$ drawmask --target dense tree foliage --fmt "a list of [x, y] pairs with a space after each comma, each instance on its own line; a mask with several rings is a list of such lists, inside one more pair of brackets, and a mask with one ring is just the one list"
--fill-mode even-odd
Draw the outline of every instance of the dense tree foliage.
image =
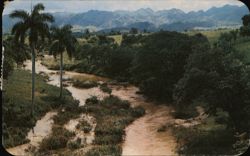
[[156, 97], [159, 99], [163, 99], [165, 100], [172, 101], [172, 93], [174, 88], [174, 84], [183, 76], [184, 71], [184, 67], [187, 62], [187, 58], [193, 51], [193, 49], [196, 45], [208, 41], [205, 37], [201, 35], [197, 35], [193, 37], [183, 34], [174, 32], [161, 32], [148, 36], [142, 41], [142, 45], [140, 49], [137, 53], [134, 62], [133, 71], [133, 75], [135, 82], [139, 85], [142, 92], [149, 96]]
[[250, 36], [250, 13], [249, 15], [245, 15], [242, 19], [243, 23], [243, 25], [240, 29], [240, 32], [242, 36]]
[[[204, 44], [199, 47], [197, 47], [193, 54], [190, 55], [186, 66], [184, 75], [178, 82], [175, 88], [174, 94], [174, 98], [177, 104], [183, 107], [188, 104], [192, 103], [194, 100], [198, 100], [204, 103], [208, 103], [210, 109], [213, 113], [219, 107], [228, 112], [229, 112], [231, 118], [232, 123], [229, 123], [238, 128], [245, 129], [249, 127], [249, 123], [246, 123], [248, 117], [249, 119], [250, 93], [249, 87], [250, 81], [250, 77], [249, 67], [243, 63], [242, 58], [234, 49], [228, 49], [228, 46], [223, 45], [223, 47], [218, 46], [218, 47], [211, 48], [209, 44]], [[223, 49], [226, 47], [227, 49]]]
[[4, 63], [3, 74], [4, 78], [7, 78], [8, 76], [14, 68], [14, 65], [22, 65], [23, 63], [26, 59], [30, 58], [29, 50], [28, 46], [22, 43], [16, 42], [12, 36], [10, 36], [3, 40], [3, 45], [5, 49], [4, 50]]
[[250, 93], [249, 87], [250, 79], [249, 66], [243, 62], [243, 58], [237, 50], [232, 47], [238, 36], [238, 31], [234, 30], [227, 33], [223, 33], [212, 47], [207, 38], [201, 34], [197, 34], [193, 36], [189, 36], [181, 33], [163, 31], [147, 35], [135, 35], [131, 34], [123, 35], [123, 39], [120, 47], [104, 36], [91, 37], [86, 44], [80, 45], [76, 53], [76, 58], [86, 60], [75, 68], [81, 68], [83, 72], [93, 73], [103, 75], [114, 78], [121, 81], [129, 81], [139, 86], [141, 92], [151, 98], [171, 102], [181, 109], [197, 101], [207, 104], [211, 113], [215, 113], [217, 108], [221, 108], [229, 113], [232, 119], [229, 125], [239, 129], [244, 130], [250, 125], [245, 123], [249, 117]]

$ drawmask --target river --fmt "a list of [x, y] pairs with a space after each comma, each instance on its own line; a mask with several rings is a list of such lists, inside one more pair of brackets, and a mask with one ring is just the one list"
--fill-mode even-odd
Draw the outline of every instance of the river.
[[[149, 101], [141, 95], [136, 93], [139, 89], [137, 87], [130, 85], [126, 86], [120, 85], [114, 85], [108, 84], [112, 89], [112, 94], [130, 102], [132, 107], [137, 106], [141, 106], [145, 109], [146, 113], [144, 116], [136, 120], [126, 128], [126, 135], [122, 147], [123, 148], [122, 155], [176, 155], [176, 140], [168, 129], [164, 132], [156, 132], [160, 127], [168, 123], [173, 121], [171, 114], [172, 108], [165, 105], [159, 105], [151, 101]], [[57, 113], [55, 112], [49, 112], [39, 121], [38, 120], [34, 129], [34, 134], [31, 130], [27, 138], [31, 140], [31, 142], [27, 144], [7, 149], [7, 151], [15, 155], [26, 154], [25, 151], [30, 145], [38, 147], [40, 141], [51, 133], [51, 129], [53, 122], [50, 118]], [[73, 87], [70, 83], [66, 88], [72, 93], [72, 95], [74, 98], [80, 101], [80, 105], [84, 105], [86, 99], [93, 95], [99, 97], [100, 99], [108, 95], [104, 93], [97, 87], [89, 89], [81, 89]], [[58, 71], [50, 70], [41, 64], [41, 60], [36, 62], [36, 73], [46, 73], [49, 77], [48, 84], [59, 86], [59, 75]], [[102, 81], [106, 81], [106, 78], [99, 77], [94, 75], [81, 73], [71, 72], [66, 71], [63, 76], [65, 80], [74, 76], [87, 77], [93, 77]], [[79, 119], [75, 119], [66, 124], [65, 128], [73, 130]], [[25, 64], [26, 65], [25, 70], [31, 70], [31, 61], [26, 61]], [[94, 138], [94, 133], [90, 133], [91, 135], [87, 139], [89, 144], [91, 144]], [[38, 134], [42, 134], [39, 139], [34, 139]], [[89, 117], [91, 121], [94, 124], [93, 118]], [[92, 132], [95, 130], [93, 128]]]

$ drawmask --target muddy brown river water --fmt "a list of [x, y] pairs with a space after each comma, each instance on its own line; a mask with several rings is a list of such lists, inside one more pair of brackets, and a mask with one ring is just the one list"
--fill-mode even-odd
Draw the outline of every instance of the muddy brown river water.
[[[172, 134], [169, 129], [164, 132], [157, 132], [157, 129], [166, 124], [173, 121], [172, 115], [170, 115], [172, 108], [165, 105], [158, 105], [153, 102], [147, 101], [142, 95], [136, 94], [138, 88], [134, 86], [130, 85], [125, 87], [121, 85], [109, 85], [112, 89], [112, 94], [121, 98], [122, 99], [130, 101], [132, 107], [137, 106], [141, 106], [146, 109], [146, 114], [142, 117], [136, 120], [126, 128], [126, 134], [122, 148], [123, 148], [122, 155], [176, 155], [176, 141]], [[34, 134], [31, 130], [27, 137], [32, 141], [27, 144], [7, 149], [7, 151], [15, 155], [25, 154], [25, 150], [31, 145], [37, 147], [43, 138], [47, 136], [51, 133], [51, 128], [53, 123], [51, 117], [57, 113], [55, 112], [49, 112], [40, 120], [44, 122], [37, 121], [36, 125], [34, 128]], [[100, 99], [108, 95], [104, 93], [98, 88], [84, 89], [75, 88], [70, 84], [67, 88], [72, 94], [74, 98], [80, 101], [80, 105], [84, 105], [86, 99], [93, 95], [99, 97]], [[50, 70], [43, 66], [39, 60], [36, 63], [36, 73], [40, 73], [43, 72], [49, 76], [48, 84], [59, 86], [59, 75], [57, 71]], [[89, 77], [94, 77], [102, 81], [106, 81], [107, 79], [88, 74], [79, 73], [73, 72], [65, 72], [63, 76], [65, 79], [70, 78], [74, 76]], [[77, 123], [79, 119], [75, 119], [66, 124], [65, 127], [68, 129], [74, 130]], [[91, 143], [94, 138], [94, 133], [90, 136], [86, 137], [87, 142]], [[24, 64], [26, 65], [26, 70], [31, 70], [31, 63], [32, 62], [28, 61]], [[35, 137], [40, 135], [39, 139], [34, 139]], [[89, 117], [91, 123], [93, 118]], [[83, 136], [79, 132], [78, 136]]]

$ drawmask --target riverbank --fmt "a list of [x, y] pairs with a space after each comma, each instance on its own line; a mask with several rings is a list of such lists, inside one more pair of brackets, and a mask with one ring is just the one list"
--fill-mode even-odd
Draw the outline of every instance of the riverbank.
[[[36, 79], [35, 104], [34, 108], [35, 112], [34, 116], [34, 120], [32, 120], [31, 115], [31, 74], [27, 71], [20, 69], [15, 69], [9, 79], [4, 82], [3, 101], [3, 143], [4, 147], [8, 149], [13, 154], [20, 154], [30, 145], [37, 147], [39, 142], [50, 132], [53, 121], [49, 119], [51, 119], [62, 106], [62, 101], [58, 98], [60, 89], [57, 87], [47, 84], [45, 77], [40, 75], [36, 75]], [[72, 97], [68, 91], [64, 90], [63, 92], [66, 100], [67, 105], [71, 105], [73, 103], [78, 103]], [[23, 150], [16, 150], [10, 147], [18, 146]], [[31, 130], [33, 127], [33, 131]]]

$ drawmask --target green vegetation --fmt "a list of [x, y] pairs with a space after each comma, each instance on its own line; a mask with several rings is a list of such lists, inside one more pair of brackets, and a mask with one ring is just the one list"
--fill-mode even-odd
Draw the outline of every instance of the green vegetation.
[[74, 80], [73, 82], [73, 86], [79, 88], [83, 88], [87, 89], [92, 88], [98, 86], [98, 83], [95, 81], [86, 81]]
[[67, 147], [72, 150], [77, 149], [81, 147], [81, 140], [82, 139], [78, 138], [74, 141], [70, 141], [67, 143]]
[[98, 101], [96, 97], [89, 98], [86, 102], [85, 109], [90, 113], [96, 118], [97, 124], [95, 131], [95, 137], [94, 144], [97, 145], [90, 150], [86, 155], [88, 156], [97, 155], [121, 155], [121, 148], [120, 144], [122, 143], [125, 133], [124, 128], [137, 118], [145, 114], [144, 108], [131, 108], [129, 102], [121, 100], [117, 97], [111, 95], [111, 96], [107, 97], [101, 101]]
[[98, 146], [93, 148], [84, 155], [87, 156], [96, 156], [105, 155], [120, 156], [122, 152], [122, 148], [120, 146], [116, 145], [105, 145], [101, 146]]
[[4, 65], [3, 71], [3, 75], [4, 79], [8, 79], [7, 78], [11, 73], [14, 69], [14, 64], [18, 65], [16, 66], [22, 65], [25, 60], [30, 58], [29, 51], [28, 53], [29, 49], [28, 46], [22, 43], [16, 42], [14, 37], [12, 36], [7, 36], [3, 41], [3, 45], [5, 49], [4, 50], [4, 62], [3, 67]]
[[45, 113], [53, 109], [59, 108], [63, 105], [69, 105], [74, 102], [74, 101], [69, 92], [65, 90], [63, 90], [65, 97], [66, 98], [61, 101], [58, 97], [59, 88], [52, 86], [47, 84], [42, 76], [36, 74], [37, 88], [35, 92], [36, 98], [35, 97], [36, 104], [34, 108], [34, 118], [32, 121], [30, 118], [31, 97], [30, 93], [31, 87], [31, 74], [27, 71], [17, 69], [13, 71], [13, 74], [7, 79], [9, 80], [4, 81], [3, 104], [3, 132], [4, 147], [9, 148], [7, 147], [12, 147], [27, 142], [27, 140], [25, 139], [28, 132], [35, 124], [38, 119], [45, 115]]
[[[62, 148], [65, 148], [67, 145], [68, 140], [72, 138], [75, 134], [74, 133], [67, 130], [59, 126], [53, 126], [52, 130], [52, 134], [48, 137], [42, 140], [42, 141], [39, 147], [39, 152], [46, 152], [48, 150], [54, 150]], [[68, 145], [71, 147], [72, 147], [72, 145]]]
[[81, 130], [85, 132], [85, 133], [89, 133], [91, 131], [92, 127], [87, 121], [83, 120], [81, 120], [76, 127], [76, 128]]
[[[81, 113], [86, 112], [90, 113], [96, 118], [97, 124], [95, 131], [94, 146], [86, 155], [105, 155], [109, 154], [120, 155], [125, 127], [146, 112], [141, 107], [131, 108], [129, 103], [111, 95], [100, 101], [95, 97], [88, 99], [84, 107], [78, 107], [78, 102], [73, 99], [68, 91], [62, 89], [62, 68], [104, 76], [123, 82], [130, 82], [140, 87], [140, 92], [150, 98], [170, 103], [176, 108], [175, 118], [188, 118], [197, 116], [193, 106], [197, 103], [203, 104], [210, 117], [206, 119], [204, 123], [189, 129], [181, 127], [174, 129], [181, 146], [179, 152], [186, 154], [233, 154], [246, 148], [244, 144], [249, 137], [239, 140], [235, 139], [234, 134], [239, 133], [249, 135], [250, 119], [250, 84], [249, 49], [250, 15], [243, 16], [243, 26], [238, 30], [221, 29], [214, 31], [195, 31], [184, 33], [162, 31], [146, 35], [138, 34], [138, 29], [132, 28], [129, 34], [112, 36], [98, 35], [92, 35], [86, 29], [85, 39], [77, 39], [82, 43], [74, 45], [76, 41], [73, 37], [70, 26], [52, 29], [52, 35], [53, 43], [50, 50], [55, 55], [60, 52], [60, 64], [43, 59], [43, 63], [51, 69], [61, 69], [61, 90], [46, 84], [42, 76], [36, 76], [38, 89], [35, 91], [35, 49], [40, 52], [46, 46], [43, 42], [50, 33], [48, 23], [53, 21], [53, 17], [46, 13], [41, 13], [44, 9], [43, 4], [36, 4], [30, 15], [24, 11], [13, 11], [9, 17], [21, 19], [14, 26], [12, 30], [15, 39], [5, 40], [7, 58], [4, 63], [6, 67], [4, 74], [7, 79], [4, 95], [4, 120], [3, 124], [4, 132], [4, 146], [9, 147], [28, 142], [25, 137], [29, 129], [34, 126], [35, 121], [51, 109], [58, 109], [58, 115], [53, 118], [55, 124], [52, 130], [52, 134], [42, 141], [40, 151], [42, 154], [67, 147], [71, 149], [79, 148], [79, 138], [76, 142], [68, 141], [75, 135], [64, 129], [63, 125], [73, 118], [77, 118]], [[23, 70], [16, 70], [10, 75], [14, 68], [14, 62], [20, 64], [29, 57], [26, 52], [25, 40], [27, 40], [31, 51], [32, 61], [32, 76]], [[87, 78], [73, 80], [73, 86], [84, 88], [90, 88], [98, 85], [98, 81]], [[63, 53], [66, 49], [69, 59], [71, 55], [78, 61], [63, 65]], [[87, 133], [91, 127], [82, 121], [78, 127]], [[99, 89], [110, 94], [112, 91], [106, 84], [102, 84]], [[164, 131], [167, 127], [160, 127], [158, 131]], [[14, 54], [15, 50], [21, 51], [20, 55]], [[33, 119], [30, 120], [30, 106]], [[31, 98], [28, 92], [30, 88], [32, 91]], [[60, 99], [56, 95], [60, 90]], [[35, 94], [37, 105], [34, 105]], [[62, 99], [62, 91], [65, 95]], [[14, 42], [19, 43], [13, 46]], [[32, 81], [27, 80], [32, 77]]]
[[193, 35], [201, 33], [202, 35], [206, 36], [211, 44], [215, 43], [218, 39], [222, 33], [227, 33], [231, 31], [233, 29], [228, 29], [227, 28], [223, 29], [209, 30], [194, 30], [186, 32], [186, 34], [191, 35], [189, 36], [193, 36]]
[[250, 14], [247, 15], [246, 14], [243, 18], [242, 16], [243, 25], [240, 29], [240, 34], [243, 36], [250, 36]]
[[244, 61], [247, 61], [245, 62], [250, 63], [250, 38], [245, 38], [242, 42], [242, 40], [239, 42], [240, 41], [236, 42], [235, 46], [235, 50], [236, 48], [240, 53], [241, 51], [241, 53], [244, 57]]
[[104, 84], [101, 84], [99, 88], [104, 92], [110, 94], [112, 93], [112, 89], [107, 86], [107, 83], [102, 83]]
[[[60, 68], [60, 61], [59, 59], [61, 58], [55, 57], [57, 58], [49, 57], [45, 59], [42, 59], [41, 64], [46, 66], [47, 67], [49, 68], [47, 69], [55, 70], [59, 70]], [[73, 66], [79, 62], [80, 61], [75, 60], [73, 57], [71, 60], [65, 51], [63, 54], [63, 69], [68, 70], [73, 70], [72, 66]]]
[[226, 127], [225, 123], [221, 123], [221, 124], [216, 122], [214, 117], [210, 117], [204, 120], [202, 124], [187, 128], [183, 127], [177, 127], [173, 128], [174, 133], [176, 138], [177, 138], [179, 153], [182, 154], [204, 154], [215, 155], [213, 154], [219, 155], [217, 154], [224, 155], [229, 155], [236, 154], [232, 146], [235, 142], [234, 134], [233, 130], [227, 127]]

